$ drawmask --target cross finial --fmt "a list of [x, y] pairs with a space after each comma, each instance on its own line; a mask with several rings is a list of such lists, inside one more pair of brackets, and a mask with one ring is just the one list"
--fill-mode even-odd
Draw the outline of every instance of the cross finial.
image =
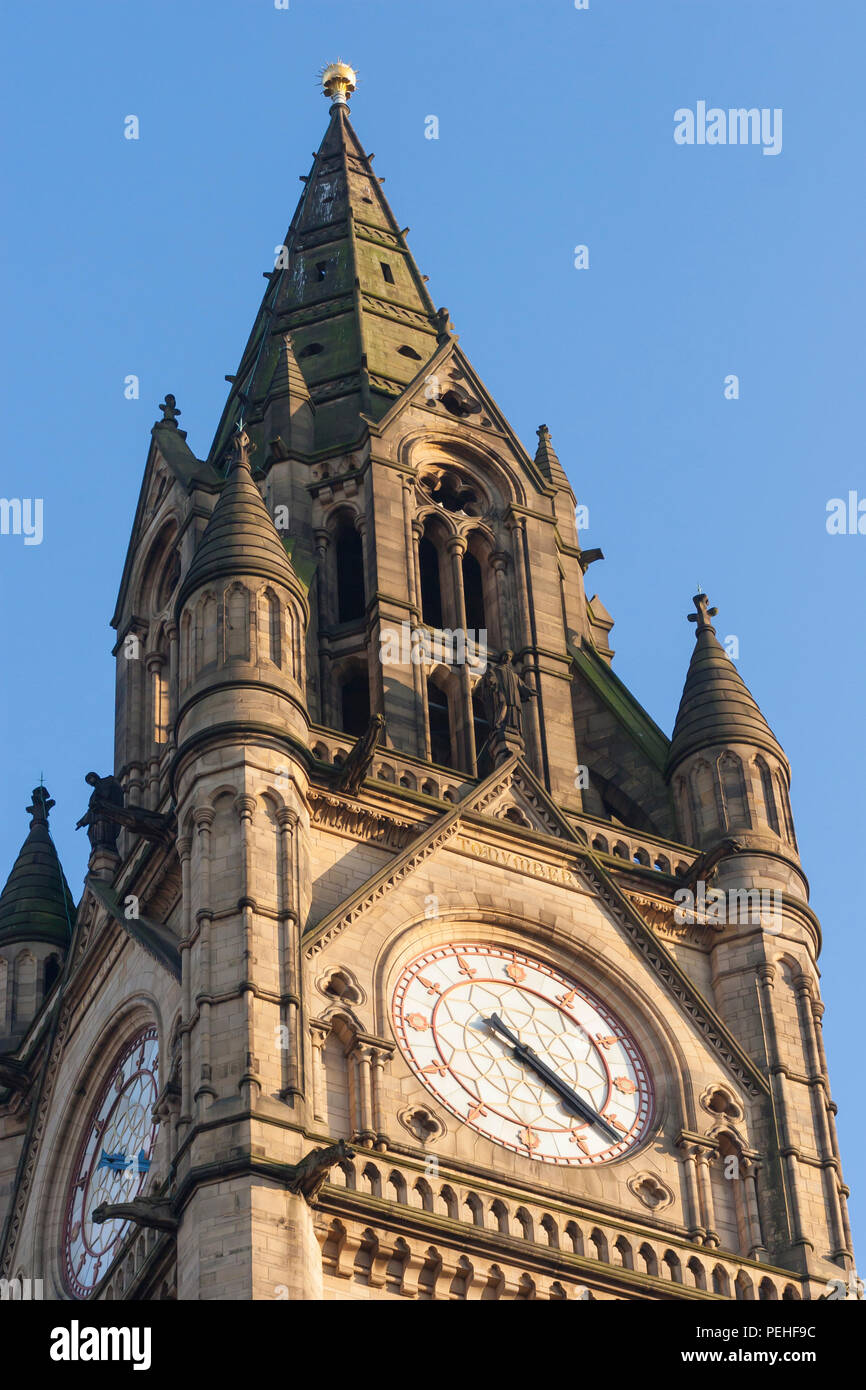
[[163, 418], [160, 424], [177, 427], [177, 418], [182, 412], [177, 408], [175, 395], [167, 392], [164, 402], [159, 407], [163, 413]]
[[719, 610], [715, 607], [709, 608], [707, 594], [700, 592], [692, 598], [697, 612], [688, 614], [688, 620], [697, 624], [696, 635], [702, 631], [707, 630], [714, 631], [710, 619], [717, 615]]
[[27, 813], [31, 815], [31, 828], [36, 825], [47, 825], [49, 811], [56, 803], [49, 795], [42, 783], [32, 791], [32, 804], [26, 808]]

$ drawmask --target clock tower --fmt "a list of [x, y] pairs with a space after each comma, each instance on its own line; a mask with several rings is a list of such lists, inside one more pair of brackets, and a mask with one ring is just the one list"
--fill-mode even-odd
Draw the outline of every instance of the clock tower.
[[42, 1278], [57, 1299], [226, 1300], [814, 1300], [845, 1284], [854, 1260], [821, 1031], [817, 922], [798, 855], [785, 752], [716, 636], [706, 594], [694, 597], [694, 651], [670, 740], [613, 672], [612, 618], [585, 578], [602, 552], [582, 546], [575, 495], [545, 424], [528, 452], [468, 360], [446, 309], [435, 306], [348, 115], [356, 74], [339, 61], [322, 74], [330, 118], [253, 323], [209, 451], [192, 452], [172, 394], [153, 428], [116, 609], [115, 768], [89, 777], [90, 872], [76, 908], [49, 839], [45, 790], [34, 794], [33, 829], [0, 899], [0, 1195], [2, 1278]]

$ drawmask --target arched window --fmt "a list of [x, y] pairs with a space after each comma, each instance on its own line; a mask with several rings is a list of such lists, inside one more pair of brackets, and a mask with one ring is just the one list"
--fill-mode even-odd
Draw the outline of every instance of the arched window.
[[275, 592], [269, 589], [265, 593], [264, 597], [267, 639], [267, 654], [271, 662], [279, 668], [282, 663], [281, 618], [280, 602]]
[[335, 540], [337, 580], [338, 622], [356, 621], [364, 615], [366, 603], [363, 558], [363, 545], [361, 535], [349, 518], [345, 516], [340, 523]]
[[727, 752], [719, 759], [719, 769], [728, 830], [735, 827], [751, 826], [751, 822], [741, 761], [733, 752]]
[[757, 757], [756, 766], [759, 772], [765, 819], [767, 824], [774, 833], [779, 834], [779, 821], [774, 792], [772, 776], [768, 765], [762, 757]]
[[467, 551], [462, 558], [463, 586], [467, 629], [480, 632], [486, 629], [482, 573], [478, 559], [471, 551]]
[[169, 712], [169, 693], [167, 672], [162, 664], [154, 663], [151, 670], [152, 692], [153, 728], [153, 741], [157, 744], [164, 744], [168, 738]]
[[217, 617], [217, 603], [214, 594], [208, 594], [203, 597], [198, 606], [196, 616], [196, 673], [216, 663], [218, 630]]
[[439, 564], [439, 555], [436, 547], [429, 537], [423, 535], [419, 542], [419, 565], [421, 590], [422, 618], [424, 622], [434, 628], [440, 629], [444, 626]]
[[249, 593], [241, 584], [232, 586], [226, 597], [225, 608], [226, 633], [225, 652], [227, 658], [237, 658], [249, 661]]
[[36, 1006], [37, 962], [30, 950], [25, 949], [18, 954], [15, 963], [13, 1006], [13, 1029], [23, 1027], [34, 1017]]
[[449, 709], [447, 696], [432, 680], [428, 680], [427, 686], [431, 759], [434, 763], [448, 767], [452, 766], [451, 738]]
[[[60, 969], [60, 963], [58, 955], [52, 954], [45, 959], [44, 968], [44, 996], [47, 996], [59, 973]], [[0, 1005], [0, 1010], [2, 1010], [2, 1005]]]
[[341, 712], [342, 728], [345, 733], [356, 736], [363, 734], [369, 724], [370, 716], [370, 703], [369, 680], [365, 673], [356, 670], [344, 682], [341, 689]]

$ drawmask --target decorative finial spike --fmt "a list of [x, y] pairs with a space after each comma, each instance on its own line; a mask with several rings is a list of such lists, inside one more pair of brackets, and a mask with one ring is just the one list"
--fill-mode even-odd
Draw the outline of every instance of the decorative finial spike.
[[237, 468], [244, 468], [251, 471], [250, 454], [255, 450], [256, 446], [251, 440], [243, 421], [239, 421], [233, 440], [233, 454], [232, 471]]
[[715, 631], [710, 620], [719, 614], [717, 607], [708, 608], [708, 596], [701, 591], [692, 599], [697, 612], [686, 615], [689, 621], [696, 623], [696, 635], [704, 630]]
[[357, 72], [348, 64], [339, 58], [335, 61], [325, 66], [320, 74], [324, 95], [332, 100], [332, 106], [348, 106], [347, 98], [353, 94], [356, 88], [357, 80]]

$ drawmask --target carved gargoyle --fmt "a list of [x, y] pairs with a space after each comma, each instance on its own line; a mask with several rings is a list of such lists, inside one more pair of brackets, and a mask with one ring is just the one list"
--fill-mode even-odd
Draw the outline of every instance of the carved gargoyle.
[[341, 775], [338, 783], [339, 789], [355, 796], [362, 784], [372, 762], [375, 750], [384, 732], [385, 720], [383, 715], [377, 713], [371, 719], [363, 735], [359, 738], [349, 754], [341, 770]]
[[708, 887], [715, 876], [719, 863], [724, 859], [743, 850], [744, 846], [742, 842], [728, 836], [710, 850], [702, 852], [693, 862], [679, 881], [694, 894], [699, 881], [703, 881]]
[[102, 777], [91, 771], [84, 780], [94, 788], [89, 800], [87, 813], [77, 822], [76, 829], [86, 826], [93, 848], [116, 848], [117, 827], [123, 827], [147, 840], [155, 842], [167, 848], [174, 844], [175, 821], [173, 816], [160, 813], [138, 806], [125, 806], [122, 786], [113, 776]]
[[286, 1187], [291, 1192], [301, 1194], [313, 1205], [316, 1201], [331, 1168], [337, 1163], [355, 1157], [355, 1150], [342, 1139], [335, 1144], [314, 1149], [296, 1164], [286, 1166], [284, 1171]]
[[141, 1227], [148, 1227], [169, 1232], [176, 1232], [178, 1225], [178, 1219], [173, 1210], [171, 1201], [167, 1198], [151, 1196], [139, 1196], [127, 1202], [113, 1203], [103, 1203], [93, 1209], [91, 1214], [92, 1220], [100, 1224], [106, 1221], [115, 1219], [131, 1221]]

